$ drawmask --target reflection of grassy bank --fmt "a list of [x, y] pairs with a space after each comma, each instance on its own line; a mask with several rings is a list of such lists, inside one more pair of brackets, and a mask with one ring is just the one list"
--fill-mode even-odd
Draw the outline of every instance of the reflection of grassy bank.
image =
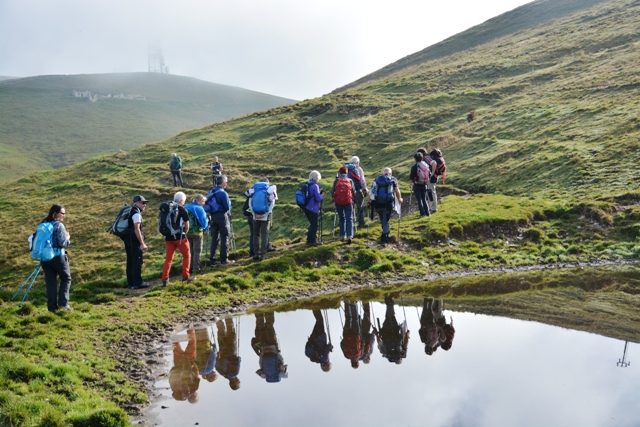
[[302, 301], [288, 301], [275, 305], [277, 311], [318, 308], [337, 308], [342, 299], [370, 301], [382, 301], [385, 294], [396, 295], [396, 303], [412, 306], [421, 306], [424, 296], [444, 299], [447, 309], [535, 321], [567, 328], [586, 331], [619, 339], [640, 342], [640, 268], [636, 266], [626, 266], [557, 270], [549, 270], [441, 279], [427, 282], [360, 289], [337, 294], [319, 296]]

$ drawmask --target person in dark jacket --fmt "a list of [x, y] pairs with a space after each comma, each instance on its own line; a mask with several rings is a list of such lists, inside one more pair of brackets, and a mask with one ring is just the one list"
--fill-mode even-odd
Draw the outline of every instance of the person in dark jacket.
[[321, 178], [320, 172], [314, 170], [310, 173], [308, 182], [309, 200], [303, 209], [309, 222], [309, 226], [307, 236], [307, 245], [314, 246], [318, 246], [322, 244], [317, 241], [318, 220], [320, 211], [320, 203], [323, 199], [323, 191], [319, 188], [318, 183]]
[[385, 319], [383, 324], [379, 331], [376, 331], [376, 337], [378, 341], [378, 347], [382, 356], [392, 363], [401, 364], [403, 359], [406, 358], [407, 354], [410, 332], [407, 328], [406, 321], [401, 324], [399, 324], [395, 316], [394, 303], [392, 296], [386, 296], [385, 299], [386, 308]]
[[322, 371], [327, 372], [331, 371], [330, 352], [332, 351], [333, 347], [330, 341], [327, 341], [327, 334], [325, 330], [325, 325], [321, 310], [313, 310], [313, 314], [316, 320], [313, 330], [305, 346], [305, 354], [312, 362], [320, 364]]
[[[46, 291], [49, 311], [53, 312], [59, 309], [74, 311], [69, 305], [69, 294], [71, 282], [71, 277], [68, 257], [65, 250], [70, 245], [70, 236], [63, 224], [66, 217], [66, 208], [58, 203], [51, 206], [47, 216], [40, 223], [52, 223], [53, 227], [52, 240], [51, 245], [54, 249], [55, 256], [50, 261], [41, 261], [41, 266], [44, 273], [46, 285]], [[57, 278], [60, 277], [60, 286], [58, 292], [58, 287]]]
[[138, 195], [133, 198], [133, 204], [129, 218], [129, 224], [128, 228], [133, 231], [122, 237], [125, 246], [126, 256], [126, 267], [127, 285], [129, 289], [138, 289], [150, 286], [142, 281], [141, 273], [143, 261], [143, 254], [148, 248], [144, 241], [145, 237], [142, 228], [142, 214], [146, 208], [148, 202], [142, 195]]
[[231, 202], [225, 189], [228, 182], [226, 175], [220, 175], [217, 180], [217, 186], [212, 189], [207, 196], [207, 200], [204, 209], [212, 217], [209, 225], [211, 236], [210, 256], [211, 266], [217, 262], [215, 255], [220, 241], [220, 263], [222, 266], [235, 261], [228, 259], [228, 253], [229, 239], [231, 228], [230, 222]]
[[[418, 152], [414, 154], [415, 163], [411, 168], [409, 177], [412, 183], [412, 186], [415, 196], [421, 217], [430, 216], [430, 210], [428, 205], [426, 196], [427, 192], [427, 186], [430, 174], [428, 165], [423, 162], [423, 155]], [[425, 182], [421, 181], [420, 169], [422, 168], [427, 178]]]

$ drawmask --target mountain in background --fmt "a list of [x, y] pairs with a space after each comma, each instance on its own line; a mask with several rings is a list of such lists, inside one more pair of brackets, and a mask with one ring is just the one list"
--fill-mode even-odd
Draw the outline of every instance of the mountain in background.
[[164, 139], [182, 131], [197, 128], [246, 114], [292, 103], [292, 100], [240, 88], [212, 83], [188, 77], [151, 73], [113, 73], [115, 74], [58, 75], [0, 80], [0, 181], [18, 178], [31, 172], [71, 165], [103, 153], [132, 149], [148, 142]]
[[340, 88], [335, 89], [332, 93], [340, 93], [372, 81], [385, 78], [406, 68], [444, 57], [476, 47], [496, 39], [516, 33], [583, 10], [608, 0], [537, 0], [500, 15], [424, 49], [401, 59]]

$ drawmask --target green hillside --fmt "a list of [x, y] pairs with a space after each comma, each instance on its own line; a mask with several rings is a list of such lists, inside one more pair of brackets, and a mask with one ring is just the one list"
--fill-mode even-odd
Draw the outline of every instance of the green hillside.
[[331, 93], [340, 93], [372, 81], [384, 78], [410, 67], [438, 59], [464, 51], [500, 38], [515, 34], [520, 31], [532, 28], [550, 21], [567, 16], [601, 3], [608, 0], [537, 0], [488, 20], [481, 24], [466, 30], [388, 65], [353, 82], [336, 89]]
[[[365, 294], [376, 298], [383, 290], [373, 285], [451, 273], [455, 281], [428, 282], [425, 292], [445, 298], [460, 298], [465, 309], [540, 321], [630, 339], [637, 337], [638, 299], [637, 266], [625, 267], [622, 276], [587, 269], [567, 285], [560, 270], [541, 280], [536, 272], [500, 279], [458, 279], [458, 273], [500, 269], [506, 271], [532, 266], [555, 267], [598, 262], [637, 262], [640, 257], [640, 63], [640, 0], [614, 0], [457, 54], [406, 69], [391, 76], [342, 93], [280, 107], [182, 133], [162, 141], [55, 170], [34, 173], [6, 185], [0, 197], [0, 364], [0, 425], [126, 426], [126, 415], [147, 402], [145, 375], [153, 375], [139, 344], [148, 336], [160, 341], [171, 322], [213, 318], [224, 307], [242, 310], [255, 304], [360, 284], [367, 286]], [[140, 291], [125, 290], [123, 242], [105, 232], [121, 205], [140, 193], [151, 201], [144, 218], [148, 244], [142, 277], [157, 286], [166, 246], [155, 229], [159, 204], [174, 194], [166, 164], [175, 150], [183, 159], [187, 195], [209, 190], [211, 156], [219, 155], [228, 174], [238, 251], [231, 255], [238, 261], [225, 267], [205, 269], [192, 284], [173, 280], [169, 286]], [[330, 203], [324, 203], [324, 246], [311, 248], [303, 244], [307, 220], [293, 201], [293, 193], [313, 168], [323, 172], [321, 184], [327, 191], [339, 166], [356, 154], [371, 181], [386, 166], [392, 167], [407, 201], [408, 175], [416, 146], [441, 147], [448, 164], [448, 181], [438, 189], [443, 198], [436, 215], [421, 219], [404, 204], [402, 221], [393, 220], [392, 244], [384, 248], [374, 242], [381, 232], [378, 222], [359, 232], [351, 246], [329, 238], [333, 218]], [[44, 283], [39, 279], [22, 309], [7, 301], [34, 267], [25, 241], [53, 203], [62, 203], [68, 212], [65, 223], [71, 235], [72, 313], [47, 314]], [[280, 199], [275, 208], [272, 240], [279, 248], [263, 262], [248, 259], [246, 222], [239, 211], [246, 188], [265, 174], [278, 186]], [[177, 261], [171, 273], [179, 274]]]
[[[71, 165], [103, 153], [132, 149], [147, 142], [160, 140], [183, 131], [293, 102], [287, 99], [239, 88], [202, 81], [194, 78], [155, 73], [128, 73], [88, 75], [42, 76], [0, 81], [0, 182], [26, 175], [31, 172]], [[111, 99], [99, 97], [96, 102], [90, 102], [88, 98], [73, 97], [72, 91], [88, 91], [98, 95], [112, 95]], [[113, 98], [118, 94], [144, 96], [145, 100]]]

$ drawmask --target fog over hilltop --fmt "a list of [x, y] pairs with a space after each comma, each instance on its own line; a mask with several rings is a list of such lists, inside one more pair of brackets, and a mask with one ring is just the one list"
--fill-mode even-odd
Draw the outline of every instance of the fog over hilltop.
[[352, 0], [330, 0], [319, 2], [239, 0], [235, 2], [150, 0], [135, 1], [117, 0], [88, 2], [79, 0], [0, 0], [0, 75], [11, 76], [147, 71], [147, 55], [149, 42], [159, 41], [165, 60], [171, 73], [249, 89], [294, 99], [302, 99], [316, 97], [357, 79], [388, 64], [506, 11], [525, 4], [528, 0], [511, 0], [428, 2], [416, 0], [401, 0], [393, 2]]

